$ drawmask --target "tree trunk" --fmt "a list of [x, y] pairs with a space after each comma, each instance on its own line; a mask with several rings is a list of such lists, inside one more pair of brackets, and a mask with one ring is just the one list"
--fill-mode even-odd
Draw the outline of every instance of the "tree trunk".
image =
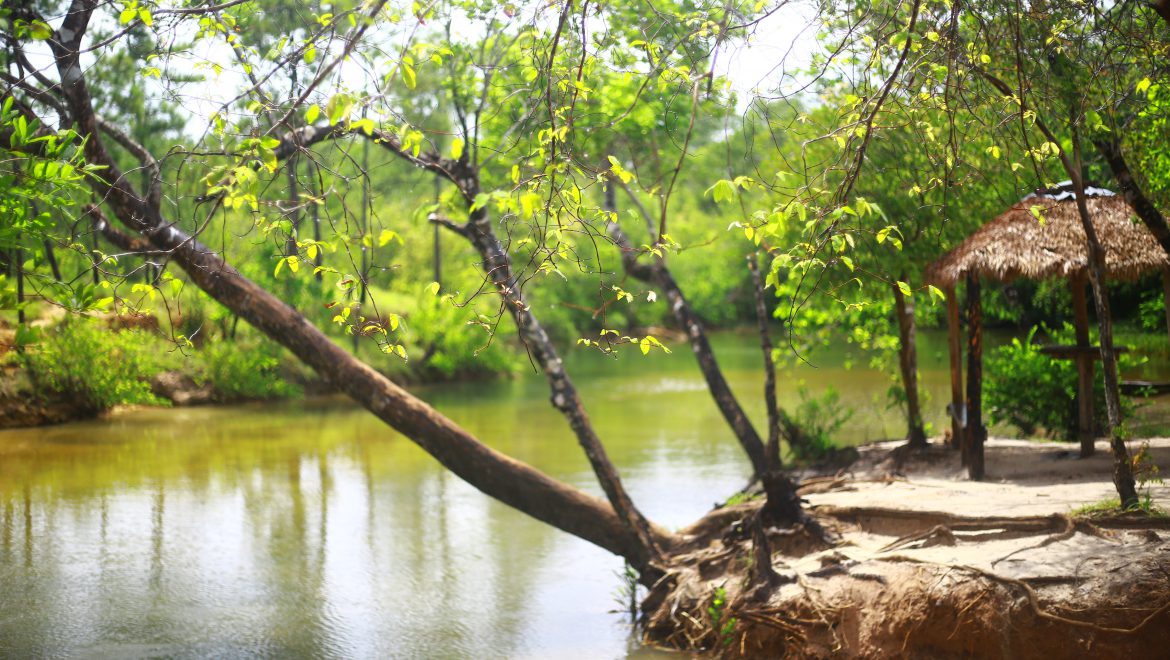
[[290, 207], [288, 212], [291, 228], [286, 239], [285, 256], [293, 256], [299, 253], [298, 245], [299, 229], [301, 222], [299, 184], [297, 174], [299, 162], [298, 154], [294, 152], [286, 161], [286, 181], [288, 200]]
[[777, 470], [783, 468], [780, 453], [780, 415], [776, 395], [776, 377], [772, 345], [768, 323], [768, 316], [763, 287], [756, 254], [751, 254], [746, 258], [752, 278], [761, 349], [763, 354], [765, 377], [764, 391], [768, 425], [768, 439], [765, 448], [765, 455], [768, 471]]
[[928, 446], [921, 414], [918, 384], [918, 367], [917, 362], [915, 309], [913, 300], [906, 297], [899, 286], [895, 285], [893, 289], [895, 298], [895, 314], [897, 318], [900, 342], [899, 347], [899, 363], [906, 400], [908, 430], [907, 439], [910, 447], [923, 448]]
[[[315, 160], [310, 157], [306, 163], [306, 177], [309, 193], [314, 198], [309, 207], [310, 218], [313, 232], [313, 240], [320, 243], [322, 238], [320, 220], [321, 193], [318, 186], [319, 171]], [[315, 269], [323, 264], [324, 251], [319, 247], [313, 260]], [[315, 278], [317, 282], [323, 282], [323, 275], [321, 271], [315, 271]]]
[[[135, 191], [109, 155], [96, 129], [96, 120], [79, 59], [79, 44], [97, 2], [79, 0], [50, 42], [63, 85], [61, 89], [84, 142], [85, 162], [100, 168], [88, 179], [98, 197], [104, 200], [123, 224], [147, 238], [159, 249], [168, 251], [173, 259], [201, 289], [279, 343], [382, 420], [411, 439], [458, 476], [485, 493], [532, 516], [626, 558], [648, 580], [656, 573], [645, 542], [629, 532], [629, 518], [619, 516], [610, 506], [486, 446], [445, 417], [333, 343], [297, 311], [240, 274], [219, 255], [163, 217], [160, 208]], [[671, 535], [644, 522], [642, 533], [654, 547], [671, 544]]]
[[631, 544], [640, 548], [640, 554], [631, 564], [645, 566], [658, 559], [659, 553], [658, 543], [650, 531], [649, 524], [631, 500], [593, 427], [578, 393], [548, 335], [532, 312], [513, 274], [510, 259], [496, 235], [485, 209], [480, 208], [471, 213], [465, 234], [482, 257], [482, 269], [492, 282], [512, 317], [529, 354], [541, 368], [549, 384], [552, 405], [566, 417], [610, 502], [625, 525]]
[[15, 270], [16, 297], [17, 305], [17, 320], [19, 326], [24, 326], [26, 322], [26, 315], [24, 307], [24, 289], [23, 250], [18, 246], [14, 251], [14, 261], [13, 266]]
[[984, 446], [987, 435], [987, 430], [982, 421], [982, 316], [980, 282], [977, 275], [968, 274], [966, 286], [968, 330], [968, 357], [966, 427], [964, 451], [969, 478], [976, 481], [982, 480], [985, 472], [984, 457]]
[[[1111, 449], [1114, 455], [1114, 471], [1113, 478], [1123, 510], [1134, 507], [1138, 504], [1135, 482], [1127, 447], [1122, 436], [1118, 368], [1113, 344], [1111, 312], [1105, 282], [1105, 251], [1098, 238], [1085, 200], [1084, 183], [1077, 168], [1069, 168], [1076, 195], [1076, 204], [1087, 240], [1090, 281], [1097, 313], [1099, 329], [1099, 339]], [[1077, 145], [1074, 131], [1074, 150]]]
[[[701, 322], [670, 272], [663, 259], [659, 258], [648, 265], [639, 261], [638, 254], [619, 225], [612, 221], [607, 223], [607, 233], [619, 248], [624, 269], [631, 276], [641, 281], [655, 285], [662, 289], [675, 320], [687, 334], [689, 342], [711, 394], [721, 413], [733, 431], [751, 463], [756, 477], [767, 472], [764, 444], [739, 403], [722, 373]], [[614, 198], [613, 183], [608, 183], [606, 192], [607, 210], [613, 210]]]

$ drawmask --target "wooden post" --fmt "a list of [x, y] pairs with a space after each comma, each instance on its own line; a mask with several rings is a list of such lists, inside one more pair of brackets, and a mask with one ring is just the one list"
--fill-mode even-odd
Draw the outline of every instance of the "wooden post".
[[[1080, 457], [1085, 458], [1094, 454], [1095, 427], [1094, 429], [1093, 364], [1093, 356], [1079, 351], [1075, 357], [1078, 376], [1077, 394], [1078, 436], [1080, 444]], [[1084, 348], [1090, 346], [1089, 326], [1085, 288], [1085, 275], [1077, 274], [1071, 280], [1075, 328], [1077, 347]]]
[[1164, 308], [1167, 321], [1167, 326], [1168, 336], [1170, 336], [1170, 270], [1163, 270], [1162, 274], [1163, 278], [1164, 300]]
[[982, 480], [984, 476], [984, 443], [986, 439], [987, 431], [982, 422], [981, 407], [982, 385], [982, 345], [981, 302], [980, 283], [977, 275], [968, 273], [966, 286], [968, 329], [967, 413], [966, 417], [965, 452], [969, 478], [976, 481]]
[[948, 340], [950, 363], [951, 395], [951, 427], [952, 431], [951, 446], [957, 449], [963, 446], [963, 440], [965, 412], [965, 404], [962, 383], [962, 347], [961, 343], [959, 309], [956, 288], [954, 283], [946, 288], [947, 302]]

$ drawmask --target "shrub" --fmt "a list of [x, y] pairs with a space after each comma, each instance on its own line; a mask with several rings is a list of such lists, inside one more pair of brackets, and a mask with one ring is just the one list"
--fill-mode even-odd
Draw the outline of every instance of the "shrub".
[[137, 330], [111, 331], [86, 318], [73, 318], [43, 332], [39, 341], [26, 347], [21, 359], [37, 394], [43, 397], [60, 397], [74, 404], [82, 411], [94, 413], [119, 405], [134, 404], [167, 405], [167, 401], [155, 397], [151, 392], [149, 380], [177, 360], [158, 337]]
[[[1018, 339], [991, 352], [988, 360], [984, 396], [990, 422], [1011, 424], [1026, 435], [1044, 434], [1063, 439], [1074, 439], [1078, 433], [1076, 398], [1077, 370], [1074, 360], [1057, 359], [1040, 351], [1034, 340], [1041, 327], [1034, 327], [1022, 342]], [[1107, 426], [1103, 380], [1095, 376], [1093, 380], [1094, 428], [1099, 429]], [[1075, 344], [1073, 328], [1066, 323], [1061, 330], [1047, 333], [1055, 343]], [[1132, 414], [1133, 406], [1128, 399], [1122, 398], [1123, 419]]]
[[253, 399], [285, 398], [299, 395], [301, 391], [298, 386], [288, 381], [281, 372], [281, 363], [284, 352], [283, 348], [267, 339], [246, 338], [235, 341], [224, 340], [209, 343], [199, 354], [201, 365], [201, 379], [212, 386], [218, 399], [222, 401]]
[[838, 451], [832, 439], [853, 416], [856, 411], [843, 405], [838, 391], [830, 386], [819, 396], [811, 396], [806, 386], [801, 385], [798, 391], [801, 402], [794, 408], [792, 417], [794, 424], [799, 428], [804, 442], [792, 444], [790, 448], [797, 462], [813, 462], [832, 457]]
[[410, 366], [429, 379], [452, 379], [464, 377], [481, 377], [515, 372], [519, 363], [516, 355], [506, 344], [508, 330], [499, 331], [493, 338], [480, 325], [468, 322], [471, 315], [468, 309], [458, 307], [427, 294], [419, 299], [408, 320], [408, 330], [415, 346], [412, 351]]

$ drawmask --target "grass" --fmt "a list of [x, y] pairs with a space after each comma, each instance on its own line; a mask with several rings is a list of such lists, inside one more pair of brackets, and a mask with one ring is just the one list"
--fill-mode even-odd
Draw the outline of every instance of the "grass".
[[1150, 517], [1162, 518], [1170, 517], [1170, 513], [1155, 504], [1149, 494], [1140, 495], [1138, 505], [1127, 510], [1122, 510], [1119, 497], [1108, 497], [1098, 501], [1081, 506], [1071, 511], [1070, 515], [1074, 517], [1095, 518], [1101, 518], [1128, 512], [1140, 512]]

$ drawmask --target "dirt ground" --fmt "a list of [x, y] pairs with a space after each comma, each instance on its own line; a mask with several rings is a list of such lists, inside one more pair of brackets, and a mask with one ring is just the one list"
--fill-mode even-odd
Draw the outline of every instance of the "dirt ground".
[[[760, 569], [751, 535], [738, 530], [760, 504], [755, 501], [718, 510], [687, 530], [693, 542], [645, 600], [648, 640], [677, 648], [704, 649], [724, 657], [1007, 658], [1170, 658], [1170, 518], [1131, 514], [1091, 517], [1073, 511], [1115, 495], [1111, 481], [1112, 460], [1105, 442], [1098, 443], [1096, 456], [1079, 460], [1074, 445], [991, 439], [986, 452], [987, 480], [977, 483], [967, 480], [956, 453], [939, 447], [899, 462], [895, 443], [864, 447], [859, 460], [839, 474], [806, 479], [801, 492], [834, 543], [806, 530], [767, 529], [773, 573]], [[1170, 438], [1147, 441], [1153, 464], [1170, 466]], [[1143, 487], [1155, 506], [1170, 511], [1170, 486], [1151, 483]]]

